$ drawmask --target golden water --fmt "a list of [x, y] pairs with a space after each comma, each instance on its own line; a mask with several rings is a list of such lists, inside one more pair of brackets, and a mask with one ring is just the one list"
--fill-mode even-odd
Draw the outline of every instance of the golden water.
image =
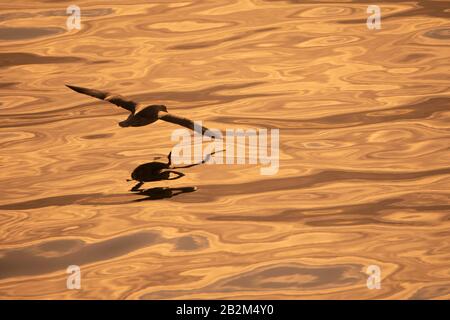
[[[450, 226], [449, 109], [450, 1], [265, 1], [257, 0], [223, 1], [132, 1], [74, 1], [81, 9], [82, 30], [66, 30], [66, 1], [0, 1], [0, 298], [121, 298], [136, 299], [185, 298], [378, 298], [450, 298]], [[126, 112], [107, 103], [68, 90], [63, 83], [113, 91], [146, 103], [165, 103], [172, 112], [201, 121], [209, 128], [280, 128], [280, 171], [274, 176], [261, 176], [259, 165], [204, 165], [185, 170], [186, 177], [172, 182], [150, 183], [145, 186], [198, 187], [198, 191], [161, 200], [136, 202], [140, 197], [128, 192], [133, 184], [125, 181], [136, 166], [167, 154], [174, 143], [169, 140], [175, 125], [161, 122], [140, 128], [119, 128], [116, 123], [125, 118]], [[369, 30], [366, 25], [368, 4], [378, 4], [382, 10], [382, 30]], [[66, 289], [67, 266], [81, 266], [81, 290]], [[366, 269], [371, 265], [381, 266], [381, 290], [368, 290]]]

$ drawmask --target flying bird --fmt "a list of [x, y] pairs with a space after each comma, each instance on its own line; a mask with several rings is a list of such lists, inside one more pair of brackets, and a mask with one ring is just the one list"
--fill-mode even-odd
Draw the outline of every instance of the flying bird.
[[199, 126], [195, 126], [193, 121], [189, 119], [168, 113], [166, 105], [151, 105], [145, 106], [124, 97], [120, 95], [116, 95], [109, 92], [75, 86], [69, 85], [65, 85], [76, 92], [91, 96], [101, 100], [104, 100], [127, 110], [131, 113], [126, 120], [119, 122], [119, 126], [124, 127], [138, 127], [147, 125], [157, 121], [158, 120], [162, 120], [182, 126], [194, 131], [196, 131], [202, 135], [206, 133], [207, 136], [214, 138], [214, 137], [207, 127]]

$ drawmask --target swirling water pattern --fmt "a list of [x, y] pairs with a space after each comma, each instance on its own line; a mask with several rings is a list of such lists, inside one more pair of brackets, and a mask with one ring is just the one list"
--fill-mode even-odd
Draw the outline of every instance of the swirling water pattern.
[[[264, 1], [260, 0], [176, 1], [75, 1], [81, 9], [82, 30], [66, 30], [66, 1], [32, 1], [1, 2], [0, 16], [0, 194], [0, 298], [133, 299], [216, 298], [450, 299], [450, 232], [449, 71], [450, 1], [389, 1], [376, 3], [382, 8], [382, 29], [370, 31], [366, 25], [368, 1]], [[173, 125], [160, 122], [147, 127], [120, 129], [116, 121], [124, 119], [124, 111], [66, 89], [64, 83], [111, 90], [147, 103], [165, 103], [172, 112], [197, 119], [214, 128], [280, 128], [280, 170], [275, 176], [261, 176], [257, 165], [207, 165], [191, 168], [185, 178], [173, 181], [170, 186], [198, 186], [198, 191], [163, 200], [135, 202], [138, 197], [128, 192], [131, 185], [125, 181], [136, 166], [168, 153]], [[82, 266], [82, 290], [66, 289], [66, 267], [73, 264]], [[382, 270], [382, 289], [368, 290], [366, 268], [377, 264]]]

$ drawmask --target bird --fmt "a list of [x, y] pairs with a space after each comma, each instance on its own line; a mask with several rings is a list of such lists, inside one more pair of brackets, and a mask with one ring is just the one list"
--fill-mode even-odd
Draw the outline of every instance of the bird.
[[192, 120], [169, 113], [165, 105], [142, 105], [132, 100], [130, 100], [120, 95], [118, 95], [105, 91], [80, 87], [66, 84], [66, 86], [75, 92], [91, 96], [92, 97], [109, 102], [117, 106], [127, 110], [131, 113], [126, 120], [119, 122], [119, 127], [139, 127], [147, 125], [157, 121], [157, 120], [161, 120], [179, 125], [207, 136], [214, 138], [214, 136], [208, 128], [201, 126], [195, 126]]

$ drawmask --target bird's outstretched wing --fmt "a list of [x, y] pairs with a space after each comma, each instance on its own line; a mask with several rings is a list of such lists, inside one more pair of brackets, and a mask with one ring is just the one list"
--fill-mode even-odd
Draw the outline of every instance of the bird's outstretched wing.
[[91, 96], [109, 102], [125, 109], [133, 113], [135, 112], [138, 103], [127, 99], [119, 95], [115, 95], [108, 92], [92, 89], [69, 85], [65, 85], [76, 92]]
[[[174, 115], [170, 113], [160, 112], [159, 115], [159, 119], [162, 120], [172, 123], [180, 125], [189, 129], [197, 132], [203, 135], [207, 131], [209, 131], [209, 129], [205, 127], [201, 126], [196, 127], [194, 123], [192, 120], [182, 117]], [[207, 134], [209, 136], [210, 136], [214, 138], [215, 137]]]

